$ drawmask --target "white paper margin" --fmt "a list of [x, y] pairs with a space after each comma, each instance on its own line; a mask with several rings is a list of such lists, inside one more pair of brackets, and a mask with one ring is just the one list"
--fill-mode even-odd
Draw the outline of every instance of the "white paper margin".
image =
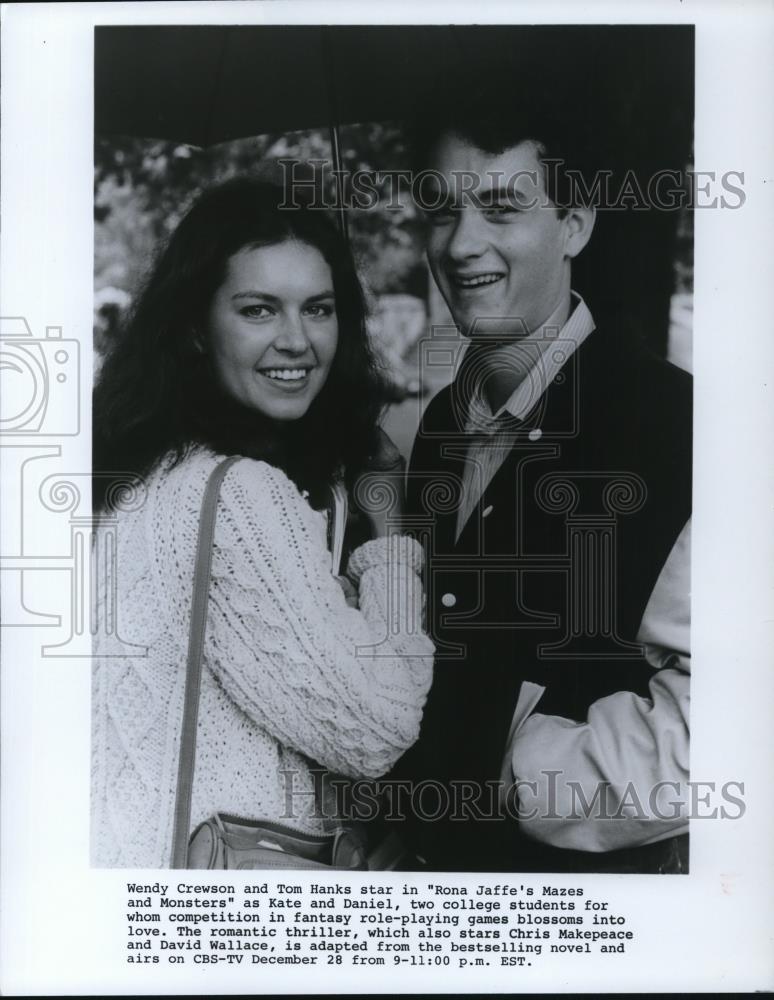
[[[88, 866], [89, 660], [40, 658], [39, 647], [57, 629], [2, 629], [2, 990], [4, 994], [345, 992], [751, 990], [774, 988], [774, 742], [772, 644], [774, 575], [772, 379], [774, 375], [774, 133], [774, 14], [770, 2], [686, 2], [640, 3], [396, 3], [375, 5], [315, 2], [4, 5], [2, 12], [2, 316], [24, 315], [37, 339], [52, 325], [80, 342], [81, 434], [57, 440], [64, 472], [88, 473], [93, 272], [92, 27], [112, 23], [470, 23], [696, 23], [696, 169], [744, 171], [745, 208], [737, 211], [698, 210], [695, 215], [695, 478], [693, 630], [692, 778], [745, 783], [746, 816], [737, 822], [694, 821], [690, 877], [631, 876], [544, 877], [544, 882], [596, 887], [639, 927], [639, 944], [623, 962], [609, 958], [576, 964], [567, 976], [548, 958], [529, 975], [492, 966], [466, 981], [455, 969], [339, 971], [336, 967], [300, 970], [168, 968], [134, 969], [123, 964], [126, 923], [122, 903], [127, 873], [91, 871]], [[33, 570], [24, 586], [34, 611], [65, 606], [67, 572]], [[1, 448], [3, 539], [19, 528], [18, 450]], [[24, 516], [33, 532], [51, 530], [36, 523], [38, 498], [24, 498]], [[2, 573], [4, 609], [14, 597], [12, 574]], [[69, 538], [52, 538], [52, 551], [67, 551]]]

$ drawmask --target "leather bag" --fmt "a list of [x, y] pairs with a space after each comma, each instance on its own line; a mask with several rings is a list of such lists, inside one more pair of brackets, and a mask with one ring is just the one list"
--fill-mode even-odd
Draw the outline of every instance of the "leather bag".
[[[194, 580], [173, 833], [172, 869], [302, 869], [368, 870], [364, 836], [355, 825], [337, 825], [329, 832], [316, 836], [274, 822], [245, 819], [221, 813], [213, 815], [199, 825], [189, 839], [190, 819], [203, 648], [205, 636], [214, 533], [220, 487], [227, 472], [241, 456], [232, 456], [221, 462], [210, 474], [204, 496], [200, 516]], [[346, 519], [346, 494], [343, 489], [334, 489], [334, 510], [329, 519], [329, 542], [333, 556], [333, 573], [338, 573], [343, 529]]]

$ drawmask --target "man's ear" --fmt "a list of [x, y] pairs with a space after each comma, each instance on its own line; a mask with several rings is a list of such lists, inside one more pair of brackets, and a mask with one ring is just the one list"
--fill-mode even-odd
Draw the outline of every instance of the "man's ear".
[[572, 259], [580, 253], [589, 241], [595, 224], [596, 212], [595, 207], [576, 207], [568, 209], [563, 221], [565, 226], [565, 255]]

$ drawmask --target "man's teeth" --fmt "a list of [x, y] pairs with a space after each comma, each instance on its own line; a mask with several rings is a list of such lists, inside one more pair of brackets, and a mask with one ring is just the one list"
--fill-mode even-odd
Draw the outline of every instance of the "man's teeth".
[[459, 287], [468, 288], [472, 288], [497, 282], [501, 279], [501, 275], [493, 273], [491, 274], [479, 275], [471, 277], [455, 276], [454, 281]]
[[265, 376], [272, 379], [291, 381], [297, 381], [306, 377], [308, 373], [308, 369], [273, 369], [261, 371]]

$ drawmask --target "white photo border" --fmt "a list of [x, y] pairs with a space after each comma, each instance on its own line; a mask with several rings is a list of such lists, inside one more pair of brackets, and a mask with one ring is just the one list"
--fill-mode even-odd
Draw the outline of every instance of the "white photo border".
[[[258, 3], [73, 3], [4, 5], [2, 9], [2, 316], [23, 317], [38, 341], [52, 328], [79, 345], [79, 433], [24, 442], [1, 443], [3, 542], [3, 608], [15, 606], [14, 559], [44, 538], [53, 559], [67, 553], [72, 538], [57, 535], [35, 497], [21, 494], [22, 467], [35, 456], [56, 458], [54, 469], [76, 483], [87, 482], [89, 469], [93, 259], [93, 27], [104, 24], [243, 23], [471, 23], [600, 23], [693, 23], [696, 27], [695, 165], [698, 170], [744, 171], [745, 207], [736, 211], [696, 210], [695, 219], [694, 375], [695, 379], [692, 740], [692, 779], [744, 782], [746, 813], [738, 822], [696, 821], [692, 824], [690, 876], [676, 879], [641, 876], [544, 876], [541, 883], [595, 886], [637, 922], [638, 944], [623, 961], [599, 960], [567, 968], [543, 962], [527, 974], [493, 966], [464, 981], [454, 969], [360, 971], [353, 969], [276, 970], [176, 968], [133, 969], [124, 964], [126, 872], [91, 870], [88, 861], [90, 729], [90, 664], [87, 657], [41, 657], [40, 648], [58, 628], [4, 627], [2, 639], [2, 989], [5, 994], [385, 992], [742, 991], [774, 988], [770, 941], [774, 932], [774, 717], [774, 673], [771, 669], [774, 578], [772, 380], [774, 376], [774, 282], [770, 281], [774, 225], [774, 62], [774, 11], [768, 2], [598, 2], [462, 3], [326, 3], [268, 0]], [[33, 614], [65, 606], [68, 573], [46, 564], [24, 581]]]

